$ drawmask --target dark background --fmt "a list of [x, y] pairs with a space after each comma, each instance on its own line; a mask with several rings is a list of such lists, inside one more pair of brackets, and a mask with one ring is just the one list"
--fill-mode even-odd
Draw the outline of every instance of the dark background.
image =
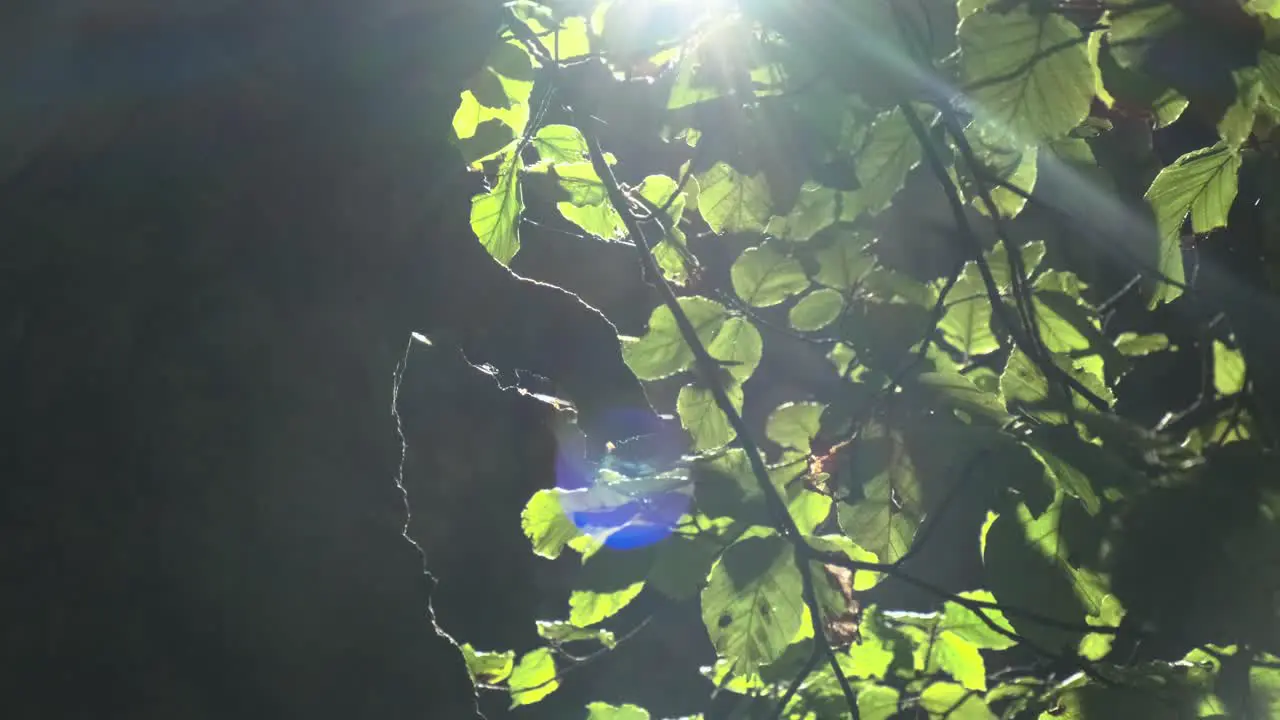
[[[407, 512], [395, 479], [402, 449], [391, 412], [393, 373], [412, 330], [503, 335], [503, 327], [528, 328], [487, 351], [530, 367], [548, 363], [535, 331], [582, 332], [561, 295], [517, 281], [487, 258], [467, 227], [468, 198], [474, 189], [448, 139], [459, 90], [491, 42], [498, 23], [495, 2], [224, 2], [13, 2], [0, 11], [0, 293], [0, 355], [3, 365], [0, 587], [0, 692], [7, 718], [464, 718], [475, 710], [458, 651], [432, 630], [422, 555], [401, 533]], [[498, 567], [485, 524], [519, 533], [514, 511], [547, 476], [551, 435], [541, 422], [541, 406], [483, 384], [466, 385], [465, 367], [418, 356], [401, 403], [420, 438], [404, 482], [423, 497], [413, 532], [430, 542], [431, 565], [456, 585], [468, 608], [458, 627], [529, 628], [521, 597], [531, 579]]]

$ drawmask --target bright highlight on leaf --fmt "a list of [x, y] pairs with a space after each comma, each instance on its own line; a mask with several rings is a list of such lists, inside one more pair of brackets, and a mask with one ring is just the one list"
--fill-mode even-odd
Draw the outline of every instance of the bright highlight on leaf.
[[[1237, 177], [1241, 162], [1240, 154], [1223, 143], [1184, 155], [1158, 174], [1146, 194], [1146, 198], [1154, 213], [1159, 240], [1157, 267], [1163, 275], [1177, 282], [1185, 281], [1182, 262], [1181, 245], [1182, 230], [1187, 217], [1191, 217], [1192, 233], [1203, 233], [1226, 225], [1228, 212], [1237, 194]], [[1163, 282], [1152, 298], [1152, 305], [1176, 299], [1182, 292], [1179, 287]]]
[[719, 653], [733, 660], [735, 672], [749, 672], [779, 657], [799, 628], [804, 608], [800, 595], [801, 578], [788, 543], [776, 534], [744, 539], [729, 548], [712, 569], [707, 586], [702, 593], [702, 616], [713, 644]]
[[964, 83], [975, 109], [984, 124], [984, 132], [995, 138], [1008, 138], [1027, 144], [1061, 137], [1079, 125], [1087, 117], [1094, 94], [1094, 75], [1087, 48], [1087, 39], [1071, 21], [1060, 15], [1051, 13], [1033, 13], [1023, 5], [1007, 11], [985, 10], [969, 15], [960, 23], [957, 34], [962, 54]]
[[511, 708], [538, 702], [556, 690], [559, 685], [554, 657], [549, 648], [538, 648], [522, 656], [515, 666], [508, 681], [512, 700]]

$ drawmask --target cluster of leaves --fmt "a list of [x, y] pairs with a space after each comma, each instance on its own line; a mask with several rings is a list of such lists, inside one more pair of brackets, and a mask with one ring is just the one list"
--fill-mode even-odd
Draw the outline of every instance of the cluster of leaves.
[[[486, 66], [468, 81], [453, 127], [467, 162], [491, 181], [472, 201], [471, 225], [481, 244], [503, 265], [520, 251], [522, 223], [550, 207], [587, 237], [635, 254], [662, 298], [640, 337], [620, 337], [625, 362], [642, 382], [671, 385], [689, 451], [674, 470], [600, 473], [598, 490], [541, 490], [523, 512], [523, 527], [537, 555], [556, 559], [568, 548], [582, 556], [582, 583], [569, 599], [568, 619], [538, 623], [545, 645], [525, 653], [463, 650], [479, 687], [509, 692], [514, 706], [536, 702], [555, 690], [563, 674], [621, 641], [601, 626], [646, 591], [679, 602], [696, 598], [717, 662], [703, 672], [758, 717], [1205, 717], [1280, 709], [1279, 636], [1211, 633], [1169, 624], [1152, 603], [1127, 608], [1122, 573], [1134, 506], [1215, 480], [1215, 454], [1231, 449], [1256, 471], [1270, 444], [1249, 405], [1250, 373], [1226, 326], [1205, 335], [1211, 416], [1172, 413], [1154, 430], [1116, 410], [1121, 380], [1172, 346], [1164, 334], [1108, 331], [1098, 294], [1048, 238], [1028, 238], [1023, 216], [1047, 200], [1035, 191], [1040, 174], [1068, 176], [1098, 214], [1116, 218], [1126, 242], [1081, 232], [1072, 241], [1117, 244], [1150, 309], [1189, 302], [1184, 240], [1226, 227], [1243, 164], [1267, 162], [1280, 108], [1280, 5], [1252, 0], [1237, 8], [1262, 38], [1228, 74], [1228, 98], [1215, 104], [1193, 81], [1152, 68], [1165, 43], [1204, 21], [1176, 1], [992, 0], [906, 4], [880, 0], [690, 2], [629, 0], [547, 5], [517, 0]], [[1244, 509], [1196, 541], [1215, 546], [1199, 563], [1230, 557], [1239, 598], [1214, 608], [1272, 628], [1277, 495], [1258, 471], [1239, 481]], [[594, 118], [599, 90], [577, 80], [584, 67], [607, 77], [613, 99], [633, 90], [664, 103], [655, 141], [678, 150], [680, 166], [627, 186], [613, 175], [629, 159], [605, 153]], [[899, 238], [880, 234], [877, 224], [915, 175], [938, 189], [954, 222], [958, 267], [941, 277], [921, 277], [884, 260]], [[1220, 139], [1167, 164], [1116, 176], [1097, 156], [1126, 121], [1157, 129], [1204, 105], [1210, 107]], [[828, 392], [781, 403], [758, 428], [745, 421], [744, 403], [770, 379], [757, 374], [768, 337], [819, 351], [830, 361]], [[974, 586], [953, 590], [917, 573], [913, 565], [958, 504], [981, 508], [947, 543], [969, 543], [983, 566]], [[706, 291], [697, 241], [739, 248], [724, 288]], [[933, 597], [933, 611], [910, 611], [868, 603], [884, 585], [907, 584]], [[1139, 641], [1159, 632], [1187, 641], [1185, 656], [1134, 660]], [[625, 550], [609, 539], [638, 525], [657, 527], [662, 540]], [[648, 718], [641, 708], [594, 703], [589, 718]], [[1143, 193], [1127, 203], [1123, 187], [1136, 173]], [[584, 657], [564, 649], [584, 642], [598, 649]], [[580, 516], [604, 510], [606, 519], [584, 526]]]

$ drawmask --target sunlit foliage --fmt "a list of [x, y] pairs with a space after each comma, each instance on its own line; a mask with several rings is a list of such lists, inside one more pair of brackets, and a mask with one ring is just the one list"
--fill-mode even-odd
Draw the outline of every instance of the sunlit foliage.
[[[521, 652], [463, 649], [478, 686], [510, 693], [512, 705], [535, 703], [558, 688], [561, 673], [622, 643], [631, 630], [601, 628], [644, 592], [679, 601], [696, 597], [716, 664], [703, 670], [722, 690], [743, 697], [745, 717], [1153, 718], [1274, 715], [1280, 704], [1276, 591], [1280, 589], [1280, 486], [1248, 352], [1226, 314], [1208, 320], [1197, 308], [1184, 248], [1227, 226], [1245, 171], [1278, 174], [1273, 143], [1280, 108], [1280, 13], [1275, 2], [1228, 3], [1254, 34], [1237, 62], [1209, 80], [1160, 59], [1202, 47], [1205, 22], [1179, 2], [802, 0], [515, 2], [485, 67], [467, 81], [453, 125], [464, 160], [489, 181], [470, 209], [474, 234], [499, 264], [520, 253], [522, 220], [558, 216], [588, 242], [611, 243], [630, 254], [662, 298], [640, 336], [620, 338], [624, 360], [641, 382], [678, 382], [671, 408], [686, 436], [680, 452], [583, 459], [592, 481], [538, 492], [521, 517], [534, 553], [552, 559], [569, 550], [582, 556], [582, 577], [560, 617], [538, 624], [544, 645]], [[1176, 351], [1200, 357], [1204, 380], [1191, 407], [1168, 406], [1155, 426], [1125, 410], [1125, 380]], [[789, 398], [753, 427], [743, 411], [769, 379], [760, 369], [771, 344], [786, 342], [819, 352], [830, 371], [811, 394]], [[947, 273], [901, 262], [912, 240], [881, 220], [897, 206], [928, 202], [950, 221]], [[1165, 162], [1151, 149], [1151, 133], [1192, 112], [1218, 136]], [[912, 563], [943, 543], [981, 563], [970, 587], [949, 587]], [[1116, 330], [1092, 258], [1103, 258], [1135, 279], [1122, 289], [1140, 321]], [[665, 147], [672, 167], [629, 186], [617, 179], [635, 147]], [[925, 593], [927, 610], [875, 605], [876, 592], [894, 583]], [[722, 288], [707, 285], [700, 246], [734, 248]], [[593, 702], [590, 719], [650, 717], [644, 708]], [[641, 112], [625, 145], [601, 118]], [[1201, 326], [1191, 347], [1176, 348], [1169, 337], [1182, 324]]]

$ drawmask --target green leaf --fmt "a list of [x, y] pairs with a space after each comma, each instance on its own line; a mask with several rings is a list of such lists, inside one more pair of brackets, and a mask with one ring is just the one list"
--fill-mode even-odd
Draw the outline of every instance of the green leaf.
[[531, 140], [533, 146], [538, 152], [541, 160], [561, 163], [580, 163], [588, 160], [588, 146], [585, 138], [576, 127], [560, 124], [550, 124], [541, 127]]
[[554, 658], [549, 648], [538, 648], [522, 656], [512, 672], [508, 684], [512, 698], [511, 708], [536, 703], [559, 688]]
[[719, 162], [707, 171], [697, 176], [699, 187], [698, 210], [714, 233], [753, 231], [763, 231], [771, 216], [771, 198], [768, 183], [762, 174], [748, 177], [743, 175], [724, 162]]
[[842, 292], [853, 290], [868, 272], [874, 267], [876, 259], [869, 249], [873, 243], [852, 232], [843, 231], [832, 234], [832, 239], [827, 245], [816, 252], [814, 257], [818, 266], [814, 279], [818, 283]]
[[856, 543], [872, 552], [884, 562], [891, 563], [901, 558], [909, 549], [915, 530], [915, 524], [895, 508], [890, 500], [863, 500], [856, 504], [842, 503], [838, 509], [839, 524], [846, 535]]
[[[876, 554], [857, 545], [845, 535], [822, 535], [806, 538], [810, 545], [818, 550], [826, 552], [839, 552], [855, 562], [878, 563], [879, 559]], [[865, 570], [859, 570], [855, 572], [852, 587], [857, 592], [864, 592], [876, 586], [881, 580], [881, 573]]]
[[547, 27], [536, 21], [529, 22], [530, 27], [539, 37], [540, 42], [552, 59], [561, 62], [585, 56], [591, 53], [590, 35], [585, 17], [573, 16], [564, 19], [553, 31]]
[[654, 589], [675, 600], [690, 599], [700, 592], [716, 558], [728, 541], [710, 532], [689, 535], [675, 535], [665, 540], [658, 546], [654, 562], [647, 583]]
[[747, 537], [729, 547], [713, 568], [701, 597], [703, 619], [717, 653], [729, 661], [734, 673], [747, 673], [781, 656], [799, 629], [805, 607], [802, 598], [800, 573], [795, 564], [791, 545], [778, 535]]
[[841, 484], [851, 488], [861, 484], [864, 500], [853, 504], [847, 501], [839, 506], [838, 515], [840, 527], [849, 538], [887, 563], [895, 562], [907, 552], [922, 512], [920, 489], [915, 467], [903, 437], [896, 431], [887, 435], [863, 437], [854, 451]]
[[743, 317], [735, 316], [725, 321], [706, 345], [706, 349], [711, 356], [724, 364], [724, 370], [734, 382], [741, 384], [751, 377], [762, 358], [763, 350], [763, 339], [753, 323]]
[[662, 222], [667, 232], [663, 240], [653, 247], [653, 256], [666, 279], [673, 284], [682, 285], [687, 282], [691, 268], [685, 235], [678, 226], [692, 193], [696, 192], [696, 181], [691, 176], [677, 197], [671, 199], [679, 186], [676, 180], [664, 175], [650, 175], [640, 184], [639, 194], [659, 209], [666, 207], [669, 221]]
[[[883, 612], [884, 620], [912, 641], [914, 669], [925, 674], [933, 674], [939, 671], [946, 673], [966, 687], [977, 690], [986, 690], [986, 675], [985, 664], [978, 646], [966, 639], [962, 634], [950, 632], [944, 623], [946, 619], [937, 613]], [[979, 621], [975, 615], [972, 620]]]
[[844, 297], [838, 292], [828, 288], [820, 288], [804, 296], [789, 310], [789, 322], [793, 329], [803, 332], [812, 332], [822, 329], [837, 319], [844, 310]]
[[1149, 3], [1144, 0], [1121, 0], [1105, 15], [1108, 26], [1108, 47], [1119, 65], [1124, 68], [1137, 68], [1142, 62], [1147, 51], [1173, 29], [1185, 23], [1185, 16], [1171, 3]]
[[857, 176], [861, 186], [855, 195], [858, 206], [874, 216], [886, 208], [904, 184], [908, 173], [921, 160], [921, 148], [905, 117], [899, 108], [882, 114], [873, 121], [864, 143], [855, 158]]
[[[1103, 597], [1096, 614], [1089, 615], [1086, 619], [1087, 624], [1113, 627], [1118, 627], [1123, 619], [1125, 611], [1119, 600], [1113, 594], [1108, 594]], [[1116, 636], [1109, 633], [1090, 633], [1081, 639], [1078, 650], [1081, 656], [1087, 659], [1096, 661], [1100, 660], [1110, 653]]]
[[[681, 335], [674, 316], [664, 304], [651, 313], [646, 334], [639, 338], [621, 337], [623, 356], [627, 365], [639, 379], [649, 381], [662, 379], [686, 370], [693, 364], [694, 354]], [[703, 297], [692, 296], [679, 299], [679, 305], [694, 327], [698, 338], [704, 345], [710, 342], [724, 327], [729, 317], [728, 311], [720, 304]]]
[[[1033, 433], [1032, 443], [1029, 447], [1032, 453], [1044, 466], [1055, 485], [1069, 495], [1081, 501], [1087, 511], [1092, 515], [1096, 515], [1101, 507], [1101, 502], [1093, 487], [1088, 475], [1078, 467], [1051, 451], [1047, 439], [1056, 428], [1044, 427]], [[1061, 445], [1065, 448], [1070, 445]]]
[[469, 644], [464, 643], [460, 647], [464, 657], [466, 665], [472, 677], [476, 681], [489, 684], [497, 684], [508, 678], [511, 674], [514, 666], [514, 651], [494, 652], [485, 652], [477, 651]]
[[506, 266], [520, 249], [519, 220], [524, 208], [514, 156], [505, 164], [497, 182], [489, 192], [474, 196], [471, 201], [470, 224], [477, 238], [494, 259]]
[[790, 402], [777, 407], [769, 416], [766, 423], [766, 437], [784, 448], [794, 449], [806, 454], [810, 453], [810, 442], [817, 434], [821, 426], [821, 417], [826, 405], [814, 402]]
[[[695, 479], [695, 500], [700, 511], [714, 518], [731, 518], [747, 522], [753, 522], [758, 519], [761, 523], [768, 522], [763, 510], [762, 494], [745, 452], [740, 448], [732, 448], [712, 458], [695, 461], [690, 471]], [[749, 505], [761, 505], [759, 517], [744, 517]]]
[[569, 202], [559, 202], [555, 205], [563, 217], [591, 234], [604, 239], [612, 239], [625, 236], [626, 232], [624, 221], [610, 202], [603, 182], [591, 162], [556, 163], [550, 168], [569, 198]]
[[1074, 23], [1058, 14], [1032, 12], [1024, 5], [1004, 12], [988, 9], [969, 15], [959, 25], [957, 33], [963, 61], [963, 80], [986, 132], [993, 137], [1012, 137], [1015, 142], [1026, 144], [1061, 137], [1082, 123], [1087, 116], [1094, 96], [1094, 70], [1089, 56], [1086, 38]]
[[614, 634], [608, 630], [583, 628], [564, 621], [553, 621], [537, 620], [536, 624], [538, 635], [544, 639], [558, 643], [577, 642], [594, 642], [612, 649], [617, 643]]
[[570, 609], [569, 622], [578, 627], [588, 627], [615, 614], [635, 599], [644, 588], [644, 579], [651, 570], [653, 554], [652, 548], [624, 551], [602, 550], [585, 561], [578, 580], [569, 600]]
[[769, 221], [766, 231], [769, 235], [795, 242], [807, 241], [820, 231], [839, 219], [841, 205], [839, 192], [810, 181], [804, 183], [793, 207], [786, 216], [775, 216]]
[[731, 279], [735, 292], [744, 302], [757, 307], [765, 307], [778, 304], [787, 298], [808, 288], [809, 280], [802, 266], [798, 260], [780, 251], [774, 242], [746, 249], [731, 266]]
[[1244, 391], [1246, 369], [1246, 365], [1240, 351], [1229, 348], [1219, 340], [1214, 340], [1213, 347], [1214, 373], [1214, 387], [1221, 395], [1232, 395]]
[[472, 127], [466, 136], [456, 139], [466, 164], [476, 164], [501, 155], [514, 146], [515, 136], [510, 127], [496, 119], [487, 119]]
[[467, 88], [481, 105], [493, 108], [510, 108], [513, 103], [507, 96], [501, 80], [498, 75], [488, 68], [483, 68], [469, 79]]
[[801, 489], [788, 503], [788, 510], [800, 533], [805, 534], [810, 534], [830, 516], [833, 500], [828, 496], [805, 489]]
[[986, 418], [1002, 426], [1009, 418], [997, 395], [979, 387], [966, 376], [954, 371], [948, 371], [922, 373], [915, 378], [914, 382], [932, 394], [940, 398], [942, 402], [974, 418]]
[[1001, 393], [1009, 410], [1013, 413], [1019, 406], [1036, 407], [1041, 405], [1048, 399], [1049, 393], [1048, 380], [1037, 365], [1024, 352], [1015, 349], [1010, 355], [1000, 379]]
[[[1014, 632], [1013, 627], [1000, 610], [989, 608], [974, 610], [952, 601], [945, 603], [944, 613], [939, 626], [940, 630], [954, 634], [981, 649], [1000, 650], [1007, 649], [1015, 645], [1015, 641], [995, 630], [979, 616], [979, 612], [993, 623], [1009, 632]], [[982, 602], [996, 602], [994, 597], [988, 590], [961, 592], [959, 597]]]
[[927, 711], [931, 720], [996, 720], [996, 716], [989, 710], [981, 694], [957, 684], [944, 682], [933, 682], [921, 692], [919, 703], [921, 707]]
[[[960, 191], [970, 198], [974, 207], [981, 213], [988, 216], [993, 213], [982, 196], [982, 188], [986, 189], [999, 215], [1008, 218], [1016, 217], [1028, 202], [1025, 196], [1033, 191], [1037, 180], [1037, 149], [1034, 145], [1026, 146], [1006, 138], [990, 138], [977, 131], [977, 125], [971, 125], [964, 132], [983, 174], [975, 178], [970, 168], [965, 165], [963, 174], [959, 175]], [[1019, 189], [1021, 194], [1006, 186]]]
[[[1070, 549], [1059, 530], [1062, 523], [1063, 497], [1060, 493], [1052, 504], [1037, 517], [1022, 502], [1012, 512], [999, 515], [990, 525], [985, 536], [984, 562], [991, 589], [1000, 602], [1012, 606], [1035, 608], [1040, 614], [1068, 623], [1083, 623], [1087, 616], [1101, 614], [1107, 590], [1103, 579], [1095, 573], [1069, 563]], [[1015, 617], [1011, 622], [1020, 635], [1043, 646], [1054, 647], [1077, 644], [1084, 633], [1066, 630]]]
[[1229, 147], [1238, 148], [1253, 134], [1256, 115], [1264, 95], [1264, 79], [1258, 67], [1247, 67], [1235, 70], [1232, 74], [1232, 80], [1235, 86], [1234, 98], [1218, 122], [1217, 127], [1221, 138]]
[[[493, 120], [508, 127], [513, 138], [523, 133], [530, 117], [528, 102], [532, 91], [533, 81], [531, 58], [523, 48], [513, 42], [506, 42], [495, 45], [485, 65], [468, 83], [468, 89], [461, 94], [460, 104], [452, 120], [456, 138], [463, 140], [474, 137], [478, 128]], [[471, 162], [477, 162], [487, 158], [477, 157]]]
[[534, 494], [522, 512], [521, 517], [522, 527], [526, 536], [530, 539], [535, 554], [543, 558], [556, 559], [568, 542], [580, 535], [579, 530], [566, 514], [559, 499], [559, 491], [554, 489], [543, 489]]
[[975, 266], [972, 270], [967, 266], [949, 294], [946, 311], [938, 326], [942, 330], [944, 338], [963, 353], [965, 357], [987, 354], [999, 349], [999, 342], [992, 330], [992, 309], [986, 293], [985, 285]]
[[880, 620], [878, 608], [873, 605], [864, 609], [860, 631], [862, 642], [851, 645], [846, 652], [839, 655], [838, 659], [848, 675], [855, 678], [874, 679], [884, 679], [893, 665], [898, 651], [902, 649], [902, 636], [886, 627]]
[[630, 603], [640, 593], [644, 586], [644, 581], [638, 581], [618, 590], [605, 593], [587, 590], [574, 590], [570, 597], [570, 623], [582, 627], [586, 627], [612, 616]]
[[556, 180], [568, 198], [568, 204], [581, 207], [588, 207], [608, 204], [608, 193], [593, 164], [587, 161], [563, 162], [540, 164], [526, 168], [530, 172], [543, 169]]
[[1170, 345], [1167, 335], [1160, 333], [1142, 335], [1132, 332], [1124, 332], [1115, 338], [1114, 344], [1117, 350], [1122, 354], [1128, 357], [1138, 357], [1169, 349]]
[[639, 706], [629, 704], [615, 706], [600, 702], [594, 702], [587, 705], [588, 715], [586, 720], [650, 720], [650, 713]]
[[557, 209], [565, 219], [579, 227], [587, 233], [606, 240], [616, 239], [626, 236], [625, 225], [622, 219], [615, 209], [608, 202], [592, 205], [577, 205], [567, 202], [561, 202], [556, 204]]
[[[682, 425], [692, 438], [694, 451], [705, 451], [724, 446], [736, 438], [736, 432], [731, 426], [728, 418], [717, 404], [711, 391], [699, 386], [691, 384], [681, 388], [677, 400], [677, 411]], [[725, 389], [736, 407], [740, 409], [743, 401], [743, 393], [740, 386], [735, 385]]]
[[[1154, 213], [1160, 243], [1157, 267], [1163, 275], [1180, 282], [1184, 281], [1181, 252], [1181, 233], [1186, 218], [1190, 213], [1193, 233], [1203, 233], [1226, 225], [1228, 213], [1237, 193], [1238, 172], [1241, 164], [1240, 154], [1222, 142], [1214, 146], [1185, 154], [1158, 173], [1145, 196]], [[1175, 299], [1182, 293], [1180, 289], [1165, 282], [1153, 297], [1150, 307]]]
[[898, 709], [900, 698], [900, 693], [896, 688], [880, 685], [865, 685], [858, 692], [856, 700], [861, 720], [888, 720], [898, 714]]
[[1269, 661], [1267, 665], [1261, 664], [1255, 665], [1249, 669], [1249, 710], [1252, 717], [1259, 718], [1273, 718], [1280, 714], [1280, 669], [1275, 667], [1276, 657], [1268, 656], [1262, 659]]
[[930, 673], [940, 671], [945, 672], [966, 688], [977, 690], [986, 690], [986, 670], [984, 661], [978, 648], [956, 635], [949, 633], [942, 633], [936, 637], [926, 662], [916, 667], [923, 672]]

